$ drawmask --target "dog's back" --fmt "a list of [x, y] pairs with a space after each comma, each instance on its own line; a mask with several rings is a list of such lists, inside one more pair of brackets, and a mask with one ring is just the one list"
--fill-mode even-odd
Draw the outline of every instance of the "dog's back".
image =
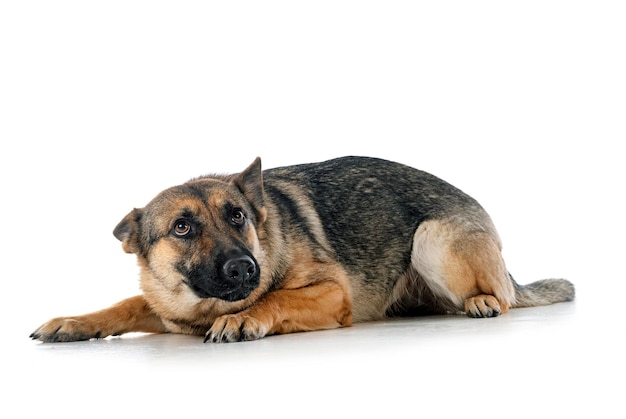
[[[387, 315], [401, 315], [419, 312], [445, 312], [466, 311], [465, 300], [482, 291], [489, 295], [498, 291], [502, 307], [472, 310], [470, 316], [496, 315], [512, 306], [522, 306], [546, 304], [573, 299], [573, 287], [566, 281], [552, 280], [534, 290], [516, 284], [507, 272], [500, 254], [501, 246], [500, 239], [490, 217], [477, 201], [452, 185], [428, 173], [397, 163], [379, 159], [360, 157], [346, 157], [322, 162], [264, 170], [265, 193], [278, 207], [285, 224], [324, 248], [330, 248], [336, 259], [349, 273], [353, 290], [353, 312], [355, 321], [374, 319]], [[446, 264], [457, 265], [456, 272], [444, 272]], [[489, 264], [497, 265], [495, 269], [484, 267]], [[549, 297], [542, 296], [550, 288]]]

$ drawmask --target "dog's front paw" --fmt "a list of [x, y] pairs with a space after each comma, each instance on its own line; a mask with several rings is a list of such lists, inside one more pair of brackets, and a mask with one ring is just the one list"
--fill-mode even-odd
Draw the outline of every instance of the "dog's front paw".
[[34, 340], [38, 340], [49, 343], [54, 342], [63, 342], [82, 341], [101, 337], [102, 333], [94, 328], [87, 322], [76, 318], [66, 317], [61, 317], [53, 319], [41, 326], [29, 336]]
[[206, 333], [204, 342], [212, 342], [216, 343], [223, 342], [231, 342], [255, 340], [262, 338], [268, 334], [269, 328], [259, 320], [251, 316], [240, 314], [232, 314], [219, 317], [213, 324], [209, 331]]

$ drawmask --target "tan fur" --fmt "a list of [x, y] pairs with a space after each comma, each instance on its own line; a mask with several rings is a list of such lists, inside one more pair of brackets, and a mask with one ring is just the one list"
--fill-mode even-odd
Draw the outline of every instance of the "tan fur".
[[111, 335], [119, 335], [129, 332], [163, 333], [168, 332], [161, 320], [150, 308], [143, 296], [136, 296], [124, 300], [108, 308], [85, 315], [55, 318], [46, 323], [39, 332], [57, 336], [55, 340], [59, 342], [66, 341], [83, 340], [95, 337], [105, 337]]
[[[431, 220], [421, 224], [414, 235], [414, 246], [412, 256], [412, 263], [416, 270], [437, 296], [443, 299], [441, 305], [451, 311], [470, 311], [471, 315], [490, 315], [490, 309], [502, 313], [508, 310], [515, 300], [515, 292], [508, 275], [499, 247], [499, 239], [494, 231], [471, 230], [451, 220]], [[488, 305], [473, 301], [474, 297], [484, 301], [483, 295], [492, 295], [497, 303]]]
[[351, 301], [346, 276], [341, 267], [334, 269], [328, 266], [311, 263], [304, 263], [301, 269], [290, 273], [285, 288], [266, 294], [251, 307], [235, 314], [221, 316], [215, 321], [210, 330], [213, 342], [256, 339], [269, 334], [277, 334], [334, 328], [352, 325]]

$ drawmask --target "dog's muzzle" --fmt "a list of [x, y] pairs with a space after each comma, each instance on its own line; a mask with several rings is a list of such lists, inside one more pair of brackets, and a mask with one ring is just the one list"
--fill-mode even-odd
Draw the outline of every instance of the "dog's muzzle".
[[252, 291], [259, 285], [260, 271], [258, 264], [250, 255], [244, 254], [233, 255], [224, 262], [220, 269], [220, 290], [218, 298], [229, 301], [235, 301], [243, 299], [249, 296]]
[[201, 298], [217, 298], [228, 301], [236, 301], [247, 298], [253, 290], [258, 287], [260, 280], [260, 268], [256, 260], [246, 252], [240, 251], [234, 251], [217, 258], [214, 264], [195, 267], [185, 273], [188, 279], [188, 284], [197, 296]]

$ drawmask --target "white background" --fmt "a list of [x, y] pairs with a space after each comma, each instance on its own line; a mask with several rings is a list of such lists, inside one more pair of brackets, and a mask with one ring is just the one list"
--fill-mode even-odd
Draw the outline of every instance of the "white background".
[[[4, 348], [23, 348], [30, 332], [51, 316], [88, 312], [139, 292], [134, 257], [124, 254], [111, 232], [119, 220], [134, 207], [143, 207], [158, 191], [204, 173], [241, 171], [258, 155], [266, 168], [325, 159], [349, 154], [375, 156], [399, 161], [438, 175], [476, 197], [491, 214], [503, 238], [508, 267], [521, 284], [545, 277], [566, 277], [575, 283], [580, 297], [613, 324], [609, 333], [625, 333], [619, 317], [624, 290], [624, 141], [626, 137], [626, 14], [620, 1], [472, 1], [162, 2], [113, 1], [105, 2], [2, 2], [0, 6], [0, 127], [2, 252], [1, 261], [4, 331], [0, 336]], [[586, 363], [601, 358], [593, 341]], [[27, 359], [16, 373], [31, 375]]]

